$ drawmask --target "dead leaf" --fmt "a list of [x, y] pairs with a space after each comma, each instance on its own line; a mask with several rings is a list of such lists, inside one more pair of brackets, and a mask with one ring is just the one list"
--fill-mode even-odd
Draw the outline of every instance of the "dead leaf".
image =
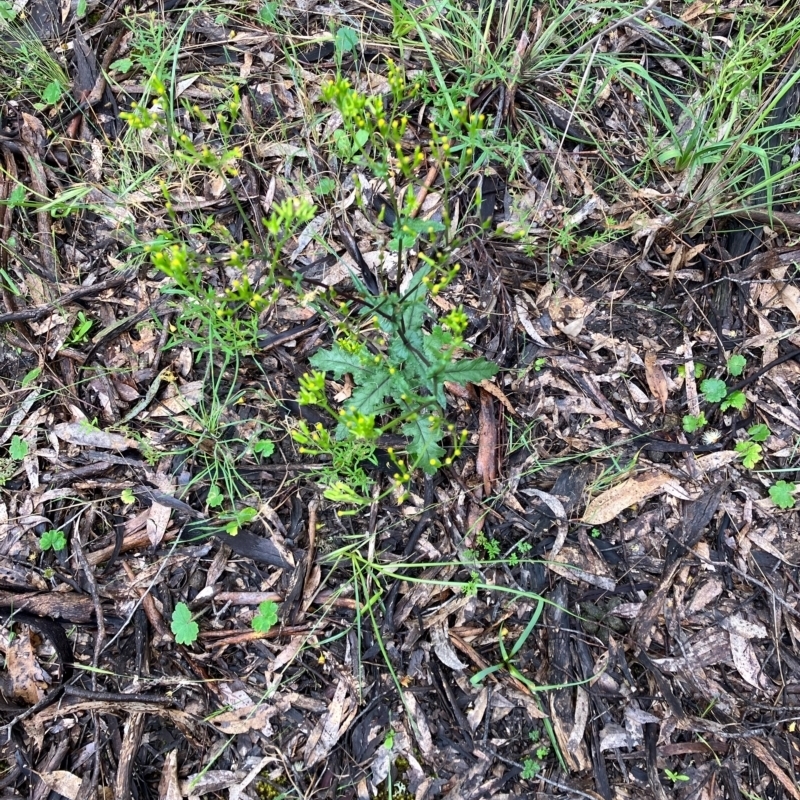
[[273, 729], [268, 719], [277, 713], [277, 708], [263, 704], [258, 704], [240, 708], [217, 715], [210, 719], [211, 724], [226, 735], [233, 735], [247, 733], [254, 730], [269, 738], [273, 733]]
[[346, 702], [348, 694], [349, 682], [341, 676], [333, 698], [327, 711], [320, 719], [308, 738], [304, 752], [304, 757], [307, 769], [323, 761], [328, 754], [338, 742], [341, 735], [348, 727], [347, 716], [355, 705], [352, 701]]
[[434, 651], [440, 660], [447, 666], [455, 670], [463, 670], [467, 666], [460, 661], [449, 639], [449, 632], [446, 620], [444, 620], [430, 627], [429, 631]]
[[44, 785], [50, 790], [71, 800], [76, 800], [79, 796], [82, 783], [82, 779], [76, 775], [70, 772], [62, 770], [54, 770], [37, 774]]
[[644, 360], [646, 381], [652, 395], [660, 404], [662, 412], [664, 412], [669, 395], [669, 384], [667, 376], [662, 366], [658, 363], [656, 353], [650, 350], [645, 353]]
[[158, 796], [159, 800], [181, 800], [182, 797], [178, 780], [177, 767], [177, 749], [172, 749], [167, 752], [161, 774], [158, 791]]
[[120, 451], [128, 449], [138, 449], [138, 442], [122, 435], [105, 431], [94, 427], [87, 421], [80, 422], [60, 423], [55, 425], [53, 431], [56, 437], [71, 444], [97, 449], [103, 449]]
[[202, 380], [187, 383], [179, 387], [171, 384], [166, 396], [154, 404], [151, 410], [148, 415], [153, 418], [173, 416], [182, 413], [198, 404], [202, 400], [204, 393], [204, 384]]
[[669, 488], [685, 496], [685, 491], [678, 481], [665, 472], [658, 470], [653, 470], [625, 481], [614, 486], [595, 498], [588, 504], [581, 521], [588, 525], [600, 525], [608, 523], [625, 510], [654, 496], [665, 492]]
[[487, 496], [491, 494], [493, 485], [497, 475], [497, 430], [492, 398], [488, 392], [481, 390], [480, 394], [481, 402], [479, 428], [479, 438], [478, 453], [476, 463], [476, 472], [483, 480], [484, 491]]
[[480, 382], [480, 387], [499, 400], [510, 414], [514, 416], [518, 416], [514, 407], [501, 389], [489, 380], [484, 380]]
[[753, 647], [747, 639], [731, 631], [729, 633], [731, 654], [735, 668], [746, 682], [758, 690], [767, 689], [771, 687], [770, 681], [764, 673], [761, 665]]
[[20, 700], [30, 705], [34, 705], [44, 697], [44, 690], [47, 684], [44, 679], [44, 674], [38, 662], [31, 639], [30, 630], [26, 627], [22, 627], [16, 634], [6, 648], [6, 670], [10, 680], [12, 697]]

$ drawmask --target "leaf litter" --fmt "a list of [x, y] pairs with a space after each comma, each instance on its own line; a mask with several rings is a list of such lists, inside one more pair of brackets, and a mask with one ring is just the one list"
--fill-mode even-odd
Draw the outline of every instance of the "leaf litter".
[[[470, 3], [447, 4], [452, 37], [425, 4], [414, 15], [351, 4], [182, 6], [92, 5], [60, 9], [38, 0], [28, 4], [23, 37], [18, 6], [0, 7], [7, 73], [31, 63], [49, 78], [3, 85], [0, 229], [2, 429], [0, 435], [1, 724], [7, 728], [0, 779], [9, 798], [54, 791], [65, 796], [228, 797], [798, 797], [800, 677], [799, 536], [792, 488], [797, 480], [800, 289], [797, 284], [797, 34], [790, 3], [646, 3], [589, 9], [553, 0], [522, 15], [513, 3], [492, 20]], [[377, 199], [409, 188], [366, 167], [349, 172], [329, 143], [347, 134], [342, 114], [323, 116], [322, 85], [338, 71], [376, 96], [390, 93], [386, 52], [425, 90], [406, 110], [417, 140], [429, 149], [427, 127], [448, 92], [488, 118], [494, 139], [482, 140], [454, 197], [436, 169], [427, 170], [410, 219], [432, 220], [485, 226], [457, 252], [464, 270], [434, 301], [443, 314], [462, 305], [469, 318], [468, 342], [501, 370], [476, 386], [445, 385], [448, 414], [466, 434], [462, 455], [434, 475], [413, 475], [405, 499], [377, 493], [344, 517], [315, 479], [327, 465], [304, 458], [287, 432], [298, 422], [298, 378], [332, 338], [302, 294], [285, 293], [259, 324], [257, 346], [232, 358], [172, 338], [184, 308], [136, 247], [174, 224], [202, 255], [248, 236], [242, 216], [258, 219], [287, 197], [314, 196], [320, 210], [291, 240], [288, 251], [309, 295], [330, 287], [348, 298], [359, 280], [380, 290], [413, 277], [390, 247], [392, 225]], [[156, 73], [174, 82], [175, 115], [194, 147], [213, 140], [234, 83], [240, 89], [247, 156], [238, 175], [220, 181], [182, 163], [156, 134], [133, 138], [119, 113], [145, 100]], [[253, 606], [278, 602], [279, 617], [253, 630]], [[374, 486], [388, 486], [390, 467], [378, 457], [369, 467]], [[41, 538], [54, 529], [67, 535], [65, 551], [44, 550]], [[747, 469], [737, 444], [761, 447], [755, 467]], [[331, 386], [342, 402], [353, 395], [349, 374]], [[222, 270], [207, 276], [221, 292], [236, 277]], [[722, 406], [737, 390], [745, 395], [743, 411]], [[747, 433], [758, 423], [769, 427], [761, 442]], [[753, 82], [734, 92], [732, 74]], [[45, 49], [19, 61], [33, 41]]]

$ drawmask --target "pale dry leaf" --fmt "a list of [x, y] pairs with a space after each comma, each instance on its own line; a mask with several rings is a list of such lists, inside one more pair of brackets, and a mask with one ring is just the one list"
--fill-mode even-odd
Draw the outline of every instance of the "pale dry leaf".
[[478, 385], [483, 389], [500, 401], [509, 413], [513, 416], [517, 416], [517, 412], [503, 391], [495, 384], [488, 380], [484, 380]]
[[404, 692], [404, 704], [407, 709], [412, 721], [411, 727], [423, 756], [430, 760], [434, 755], [436, 751], [432, 738], [431, 730], [426, 718], [413, 693], [408, 692]]
[[219, 793], [239, 783], [239, 778], [233, 770], [206, 770], [189, 776], [180, 783], [180, 791], [182, 796], [193, 800], [207, 794], [214, 793]]
[[443, 620], [437, 624], [430, 627], [429, 632], [434, 651], [442, 663], [454, 670], [463, 670], [467, 666], [460, 661], [449, 639], [449, 633], [447, 622]]
[[18, 699], [30, 705], [35, 705], [43, 698], [46, 685], [43, 673], [37, 659], [30, 636], [30, 630], [24, 626], [14, 637], [7, 647], [5, 655], [5, 667], [10, 680], [10, 691], [13, 698]]
[[306, 641], [305, 635], [299, 635], [292, 638], [288, 644], [282, 647], [271, 666], [272, 671], [276, 671], [292, 661], [302, 648]]
[[82, 779], [73, 773], [63, 770], [53, 770], [47, 772], [37, 773], [38, 777], [49, 790], [72, 800], [77, 800], [80, 793], [82, 783]]
[[612, 487], [590, 501], [586, 508], [582, 520], [586, 525], [600, 525], [608, 523], [625, 510], [654, 496], [663, 493], [671, 483], [676, 491], [682, 490], [678, 481], [665, 472], [658, 470], [651, 470], [646, 473], [624, 481]]
[[190, 382], [178, 387], [173, 383], [164, 398], [154, 403], [149, 413], [150, 418], [160, 418], [180, 414], [195, 406], [204, 398], [204, 380]]
[[260, 732], [263, 736], [270, 737], [273, 733], [273, 728], [268, 720], [278, 712], [274, 707], [262, 704], [240, 708], [219, 714], [210, 719], [210, 723], [225, 735], [234, 735], [248, 733], [254, 730]]
[[753, 647], [747, 639], [733, 632], [729, 632], [730, 644], [730, 649], [734, 666], [745, 682], [757, 689], [765, 689], [770, 688], [771, 684], [764, 672]]
[[345, 704], [349, 687], [348, 681], [342, 677], [339, 681], [333, 697], [327, 711], [320, 719], [308, 738], [304, 752], [304, 758], [306, 765], [309, 769], [323, 760], [338, 742], [340, 731], [345, 714]]
[[666, 374], [662, 366], [658, 364], [657, 355], [654, 351], [649, 350], [645, 352], [644, 360], [646, 381], [653, 398], [659, 402], [662, 412], [664, 412], [669, 395], [669, 382]]
[[752, 738], [748, 743], [748, 746], [756, 756], [768, 769], [788, 794], [795, 800], [800, 800], [800, 790], [797, 785], [778, 764], [772, 755], [764, 744], [756, 738]]
[[158, 790], [158, 800], [181, 800], [182, 797], [178, 780], [177, 767], [177, 749], [172, 749], [167, 752], [161, 773]]
[[135, 440], [116, 433], [108, 432], [94, 427], [86, 422], [57, 423], [52, 430], [57, 438], [69, 443], [94, 449], [101, 449], [121, 451], [128, 449], [138, 449], [139, 445]]

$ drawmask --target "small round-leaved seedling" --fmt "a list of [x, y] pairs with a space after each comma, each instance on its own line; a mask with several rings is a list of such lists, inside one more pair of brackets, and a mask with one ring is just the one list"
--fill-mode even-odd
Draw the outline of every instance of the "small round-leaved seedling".
[[175, 636], [175, 640], [178, 644], [187, 645], [193, 644], [197, 639], [199, 632], [199, 627], [192, 617], [191, 612], [185, 603], [179, 602], [175, 607], [172, 615], [171, 630]]
[[727, 365], [728, 373], [735, 378], [741, 376], [746, 365], [746, 358], [739, 354], [734, 354], [729, 358]]
[[272, 601], [264, 601], [258, 605], [258, 612], [254, 617], [251, 622], [252, 629], [257, 632], [264, 633], [268, 632], [276, 623], [278, 619], [278, 604]]
[[727, 386], [723, 380], [712, 378], [701, 381], [700, 389], [705, 399], [709, 402], [720, 402], [727, 396]]
[[51, 529], [42, 534], [39, 544], [41, 550], [44, 552], [51, 549], [55, 551], [62, 551], [66, 546], [66, 538], [64, 534], [61, 530]]
[[769, 488], [769, 495], [773, 503], [778, 507], [782, 509], [792, 509], [795, 505], [795, 501], [794, 494], [796, 490], [796, 484], [781, 480]]

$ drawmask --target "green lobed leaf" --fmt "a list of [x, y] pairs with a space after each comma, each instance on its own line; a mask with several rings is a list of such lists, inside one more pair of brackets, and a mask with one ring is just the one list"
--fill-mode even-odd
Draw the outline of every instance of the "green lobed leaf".
[[215, 483], [209, 489], [206, 502], [210, 508], [217, 508], [224, 502], [224, 497], [220, 489]]
[[369, 374], [363, 365], [359, 354], [345, 351], [337, 342], [330, 349], [317, 351], [309, 360], [316, 369], [326, 372], [331, 372], [336, 380], [340, 379], [346, 374], [351, 374], [356, 383], [362, 383]]
[[483, 358], [470, 359], [466, 358], [449, 364], [441, 375], [441, 380], [464, 385], [471, 383], [479, 383], [483, 380], [487, 380], [495, 375], [498, 370], [498, 365]]
[[20, 461], [28, 455], [29, 449], [28, 443], [19, 436], [16, 435], [12, 437], [10, 445], [10, 455], [13, 460]]
[[57, 552], [63, 550], [66, 546], [66, 538], [64, 534], [61, 530], [51, 529], [42, 534], [39, 544], [42, 551], [44, 552], [51, 549]]
[[772, 434], [770, 429], [764, 422], [750, 427], [747, 432], [751, 440], [755, 442], [764, 442]]
[[708, 402], [720, 402], [727, 396], [727, 386], [723, 380], [710, 378], [702, 381], [699, 388]]
[[275, 452], [275, 444], [270, 440], [258, 440], [252, 444], [252, 450], [254, 454], [264, 458], [270, 457]]
[[728, 361], [727, 366], [729, 374], [735, 377], [741, 376], [746, 365], [746, 358], [740, 354], [733, 354]]
[[723, 412], [731, 408], [740, 411], [743, 409], [746, 403], [746, 396], [741, 390], [735, 390], [728, 395], [721, 403], [720, 407]]
[[775, 483], [769, 490], [769, 495], [774, 505], [782, 509], [789, 509], [795, 507], [795, 500], [794, 496], [797, 486], [793, 483], [782, 480]]
[[425, 416], [421, 416], [414, 420], [409, 422], [402, 426], [402, 430], [410, 439], [408, 450], [414, 465], [419, 467], [429, 474], [435, 474], [441, 463], [441, 459], [447, 452], [441, 447], [440, 443], [443, 436], [440, 426], [434, 424]]
[[193, 621], [191, 612], [185, 603], [179, 602], [175, 607], [172, 615], [171, 630], [175, 636], [175, 640], [178, 644], [187, 645], [193, 644], [197, 639], [199, 632], [199, 626]]
[[266, 633], [275, 625], [278, 619], [278, 605], [272, 601], [264, 601], [258, 605], [258, 612], [251, 622], [252, 629], [257, 632]]

